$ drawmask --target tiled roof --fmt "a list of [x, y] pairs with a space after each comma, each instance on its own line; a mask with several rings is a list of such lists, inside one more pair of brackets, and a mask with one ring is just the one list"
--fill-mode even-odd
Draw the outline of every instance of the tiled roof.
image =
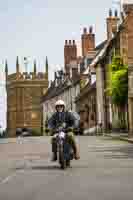
[[87, 84], [81, 91], [81, 92], [76, 99], [75, 103], [76, 102], [79, 101], [83, 96], [89, 92], [93, 91], [91, 90], [96, 90], [96, 82], [94, 82], [94, 83], [90, 85], [90, 83]]
[[97, 46], [96, 45], [96, 49], [95, 47], [96, 54], [92, 60], [91, 58], [91, 62], [89, 66], [84, 70], [83, 69], [83, 74], [88, 74], [89, 73], [89, 69], [92, 65], [92, 63], [96, 60], [97, 60], [98, 57], [100, 53], [105, 47], [108, 42], [106, 39], [105, 41], [104, 41]]
[[[50, 99], [55, 97], [61, 94], [62, 92], [63, 94], [63, 91], [67, 89], [73, 85], [75, 85], [79, 83], [80, 81], [80, 76], [76, 75], [78, 76], [75, 76], [73, 79], [69, 79], [64, 82], [65, 83], [58, 84], [60, 85], [56, 87], [54, 83], [52, 85], [47, 91], [45, 95], [43, 96], [42, 100], [43, 102]], [[70, 85], [69, 83], [70, 81]]]
[[107, 42], [107, 40], [106, 40], [102, 42], [96, 46], [95, 50], [98, 51], [102, 49], [105, 45]]
[[109, 45], [111, 41], [112, 40], [108, 40], [104, 45], [102, 49], [98, 51], [98, 52], [90, 65], [90, 67], [95, 67], [95, 66], [104, 56]]
[[103, 48], [99, 51], [98, 52], [94, 59], [93, 60], [90, 66], [94, 67], [94, 65], [95, 67], [97, 63], [105, 57], [107, 52], [108, 48], [110, 48], [110, 47], [113, 43], [114, 41], [115, 43], [115, 39], [116, 39], [118, 35], [121, 31], [123, 29], [123, 25], [128, 17], [128, 14], [123, 20], [120, 25], [119, 24], [118, 30], [111, 39], [107, 41], [107, 39], [104, 44], [103, 42]]

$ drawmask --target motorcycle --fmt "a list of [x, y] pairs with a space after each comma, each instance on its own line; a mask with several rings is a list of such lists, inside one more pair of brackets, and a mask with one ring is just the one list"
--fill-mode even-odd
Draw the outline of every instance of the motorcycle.
[[60, 127], [60, 129], [59, 127], [56, 135], [57, 147], [57, 158], [60, 165], [61, 169], [67, 169], [65, 168], [70, 167], [70, 163], [71, 161], [74, 157], [74, 153], [71, 145], [69, 139], [69, 137], [66, 130], [64, 128]]

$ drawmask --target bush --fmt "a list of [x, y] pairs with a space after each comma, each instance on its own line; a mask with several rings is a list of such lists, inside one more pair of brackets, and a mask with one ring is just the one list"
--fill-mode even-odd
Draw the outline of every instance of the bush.
[[38, 129], [32, 129], [31, 132], [32, 136], [42, 136], [43, 134], [44, 133], [40, 133], [42, 132]]

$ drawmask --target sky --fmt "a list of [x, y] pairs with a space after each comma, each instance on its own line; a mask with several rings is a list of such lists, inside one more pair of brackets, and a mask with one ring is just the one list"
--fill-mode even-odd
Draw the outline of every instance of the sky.
[[83, 27], [87, 27], [88, 29], [91, 24], [94, 28], [94, 32], [96, 35], [96, 45], [105, 39], [106, 39], [106, 18], [108, 15], [108, 11], [111, 7], [112, 9], [118, 8], [118, 4], [112, 3], [116, 0], [103, 0], [99, 1], [95, 0], [66, 0], [25, 0], [21, 1], [15, 0], [1, 0], [0, 13], [0, 125], [5, 128], [6, 124], [6, 95], [3, 78], [3, 74], [4, 68], [3, 69], [4, 60], [7, 59], [8, 61], [9, 73], [15, 72], [15, 68], [16, 56], [19, 56], [20, 66], [21, 64], [21, 70], [25, 70], [24, 69], [23, 57], [27, 57], [29, 61], [28, 70], [32, 70], [32, 65], [33, 59], [37, 59], [38, 71], [45, 71], [45, 57], [48, 57], [50, 77], [48, 78], [52, 79], [53, 77], [54, 71], [62, 67], [64, 62], [64, 41], [67, 39], [75, 39], [80, 48], [80, 40]]

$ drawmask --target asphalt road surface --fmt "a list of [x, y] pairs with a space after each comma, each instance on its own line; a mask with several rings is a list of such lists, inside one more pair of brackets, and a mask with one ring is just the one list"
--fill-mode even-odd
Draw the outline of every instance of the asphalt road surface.
[[33, 138], [25, 138], [21, 140], [12, 139], [8, 140], [4, 139], [5, 140], [0, 139], [0, 200], [72, 200], [133, 200], [133, 144], [117, 140], [113, 140], [108, 138], [89, 136], [76, 137], [80, 150], [81, 160], [72, 162], [72, 167], [64, 171], [59, 169], [58, 163], [51, 163], [50, 139], [49, 137]]

